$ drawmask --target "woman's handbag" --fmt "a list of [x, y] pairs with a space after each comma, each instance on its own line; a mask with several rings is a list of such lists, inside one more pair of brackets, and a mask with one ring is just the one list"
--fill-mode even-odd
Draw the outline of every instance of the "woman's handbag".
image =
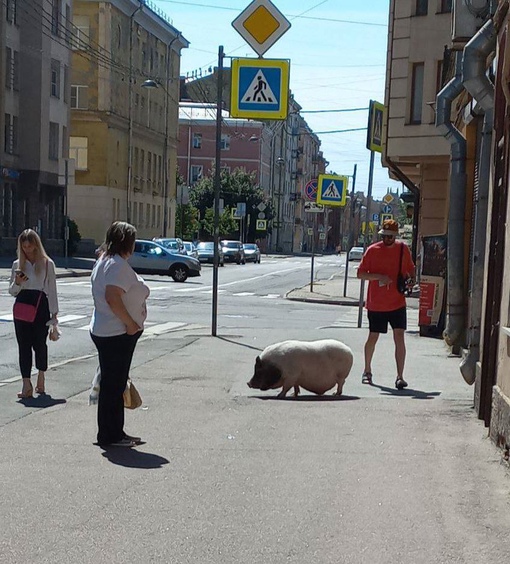
[[[13, 316], [15, 320], [33, 323], [35, 320], [41, 299], [44, 292], [37, 290], [22, 290], [17, 296], [13, 308]], [[46, 269], [43, 287], [46, 282], [48, 271], [48, 262], [46, 259]]]
[[131, 380], [132, 379], [128, 379], [127, 384], [125, 390], [123, 394], [124, 402], [124, 407], [130, 409], [135, 409], [141, 406], [143, 402], [140, 395], [138, 391]]
[[18, 295], [14, 304], [13, 311], [13, 316], [15, 320], [33, 323], [36, 317], [43, 292], [39, 290], [37, 300], [34, 304], [33, 302], [34, 292], [29, 290], [20, 292]]

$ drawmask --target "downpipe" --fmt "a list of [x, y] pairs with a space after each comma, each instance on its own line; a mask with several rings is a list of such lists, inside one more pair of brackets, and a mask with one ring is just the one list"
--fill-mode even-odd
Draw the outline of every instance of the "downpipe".
[[454, 125], [451, 120], [451, 112], [452, 102], [464, 89], [461, 78], [462, 70], [462, 53], [456, 52], [456, 74], [450, 81], [438, 94], [436, 98], [436, 126], [449, 142], [451, 146], [450, 179], [447, 248], [447, 319], [443, 337], [446, 343], [452, 347], [460, 346], [464, 338], [465, 330], [464, 262], [464, 228], [466, 196], [465, 192], [466, 182], [466, 141], [463, 135]]
[[460, 364], [460, 371], [465, 381], [471, 385], [476, 381], [476, 365], [480, 357], [481, 319], [482, 314], [483, 282], [487, 221], [488, 217], [488, 198], [490, 179], [490, 166], [492, 146], [493, 113], [494, 101], [494, 87], [487, 75], [487, 57], [496, 50], [497, 31], [491, 18], [484, 25], [466, 45], [464, 49], [463, 70], [462, 78], [464, 86], [485, 113], [484, 118], [479, 163], [480, 161], [478, 196], [476, 204], [473, 249], [473, 262], [472, 275], [469, 281], [469, 289], [470, 303], [467, 342], [468, 350]]

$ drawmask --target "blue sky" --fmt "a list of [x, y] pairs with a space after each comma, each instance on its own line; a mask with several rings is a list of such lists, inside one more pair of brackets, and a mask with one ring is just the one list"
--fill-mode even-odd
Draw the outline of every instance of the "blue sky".
[[[292, 27], [263, 57], [291, 59], [290, 84], [296, 100], [303, 108], [303, 116], [321, 140], [325, 158], [330, 162], [329, 169], [339, 174], [352, 175], [354, 164], [357, 164], [356, 190], [367, 191], [370, 152], [365, 148], [366, 132], [321, 134], [325, 131], [366, 127], [368, 111], [335, 113], [328, 111], [316, 114], [305, 112], [316, 110], [333, 110], [368, 107], [370, 99], [384, 102], [384, 86], [389, 0], [361, 0], [357, 2], [342, 0], [272, 0], [278, 8], [291, 22]], [[218, 46], [223, 44], [227, 57], [253, 57], [257, 56], [230, 24], [252, 0], [153, 0], [172, 20], [174, 25], [192, 44], [182, 52], [181, 74], [207, 69], [217, 63]], [[390, 186], [394, 190], [402, 185], [389, 179], [387, 172], [380, 164], [380, 157], [376, 153], [373, 192], [375, 197], [382, 197]], [[228, 58], [224, 65], [230, 66]]]

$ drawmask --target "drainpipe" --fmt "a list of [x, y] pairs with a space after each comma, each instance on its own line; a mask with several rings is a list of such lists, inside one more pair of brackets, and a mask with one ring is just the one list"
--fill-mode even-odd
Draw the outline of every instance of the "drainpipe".
[[443, 333], [444, 340], [450, 346], [460, 346], [464, 336], [465, 322], [464, 313], [465, 309], [464, 290], [464, 237], [466, 170], [466, 141], [464, 137], [451, 121], [451, 108], [453, 100], [464, 90], [461, 79], [462, 63], [462, 53], [456, 52], [456, 75], [438, 94], [436, 100], [436, 126], [451, 144], [450, 182], [447, 247], [447, 318], [446, 327]]
[[461, 374], [467, 383], [471, 385], [476, 381], [476, 365], [480, 356], [480, 344], [486, 235], [488, 212], [488, 202], [492, 140], [494, 96], [494, 87], [487, 77], [486, 71], [487, 65], [487, 58], [496, 48], [497, 31], [491, 18], [466, 45], [464, 49], [463, 70], [463, 83], [466, 89], [485, 112], [483, 126], [479, 162], [479, 175], [478, 196], [475, 211], [473, 251], [473, 265], [469, 285], [470, 306], [469, 310], [467, 343], [468, 349], [460, 365]]

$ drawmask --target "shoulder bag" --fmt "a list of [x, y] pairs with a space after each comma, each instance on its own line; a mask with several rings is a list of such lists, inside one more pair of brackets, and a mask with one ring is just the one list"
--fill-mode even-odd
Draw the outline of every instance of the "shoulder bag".
[[408, 291], [406, 280], [403, 275], [401, 271], [402, 271], [402, 265], [403, 253], [404, 243], [400, 243], [400, 253], [399, 266], [397, 280], [397, 288], [399, 292], [400, 293], [405, 295]]
[[[15, 320], [33, 323], [35, 320], [41, 299], [44, 292], [35, 290], [22, 290], [16, 298], [13, 308], [13, 316]], [[46, 281], [48, 270], [48, 263], [46, 259], [46, 272], [43, 287], [44, 287]]]

